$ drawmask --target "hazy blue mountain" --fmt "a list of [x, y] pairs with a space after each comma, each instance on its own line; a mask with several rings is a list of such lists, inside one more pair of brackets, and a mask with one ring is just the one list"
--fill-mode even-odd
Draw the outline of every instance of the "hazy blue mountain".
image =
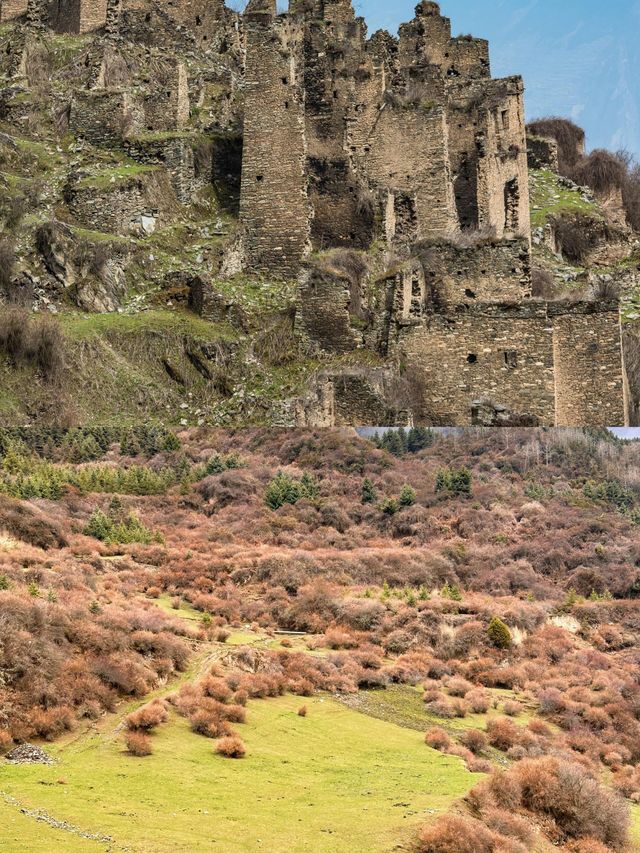
[[[454, 34], [469, 33], [491, 39], [493, 74], [500, 76], [521, 72], [527, 85], [527, 111], [529, 119], [552, 114], [571, 117], [587, 130], [589, 147], [627, 148], [640, 157], [640, 63], [638, 43], [640, 35], [640, 0], [543, 0], [441, 0], [441, 11], [451, 18]], [[371, 31], [383, 27], [394, 32], [401, 21], [412, 18], [414, 3], [409, 0], [355, 0], [356, 10], [366, 17]]]

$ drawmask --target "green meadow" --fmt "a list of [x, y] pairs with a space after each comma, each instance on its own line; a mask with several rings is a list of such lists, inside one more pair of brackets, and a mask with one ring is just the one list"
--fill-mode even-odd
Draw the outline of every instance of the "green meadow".
[[[119, 850], [154, 853], [204, 851], [286, 853], [378, 853], [405, 848], [417, 826], [446, 810], [482, 777], [469, 773], [460, 759], [438, 753], [425, 745], [422, 733], [351, 710], [328, 697], [285, 697], [249, 702], [247, 724], [237, 727], [247, 746], [247, 756], [239, 761], [215, 755], [215, 742], [191, 732], [186, 721], [174, 715], [153, 734], [154, 755], [138, 759], [125, 754], [119, 717], [108, 716], [94, 729], [47, 749], [59, 763], [52, 766], [4, 765], [0, 770], [0, 791], [28, 810], [38, 810], [83, 832], [112, 839], [110, 843], [84, 839], [72, 831], [53, 829], [0, 798], [0, 849], [10, 851], [33, 850], [33, 838], [42, 838], [43, 849], [68, 851]], [[307, 717], [296, 714], [301, 704], [307, 705]]]

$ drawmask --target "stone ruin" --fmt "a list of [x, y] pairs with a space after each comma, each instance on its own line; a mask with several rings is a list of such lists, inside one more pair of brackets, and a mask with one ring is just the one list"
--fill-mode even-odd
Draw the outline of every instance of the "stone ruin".
[[[354, 374], [331, 386], [348, 389], [324, 408], [340, 412], [342, 422], [358, 423], [371, 416], [373, 397], [380, 413], [408, 410], [407, 419], [436, 425], [508, 422], [547, 425], [624, 424], [625, 410], [620, 317], [618, 301], [546, 302], [532, 299], [528, 163], [551, 165], [558, 154], [549, 140], [526, 142], [522, 78], [492, 79], [488, 42], [469, 36], [452, 37], [450, 22], [434, 2], [419, 2], [413, 20], [401, 26], [397, 38], [381, 31], [368, 38], [365, 22], [355, 14], [350, 0], [290, 0], [288, 12], [278, 15], [275, 0], [251, 0], [241, 16], [215, 0], [0, 0], [0, 21], [23, 18], [32, 29], [74, 34], [102, 32], [85, 85], [75, 91], [69, 110], [70, 131], [96, 145], [120, 145], [149, 170], [112, 192], [114, 207], [105, 206], [81, 176], [70, 176], [67, 193], [79, 219], [96, 229], [119, 223], [126, 234], [144, 217], [167, 223], [179, 204], [188, 204], [203, 181], [196, 173], [188, 126], [191, 107], [215, 97], [215, 118], [206, 129], [212, 142], [211, 182], [218, 172], [236, 172], [240, 239], [232, 251], [249, 274], [300, 279], [296, 327], [312, 347], [330, 353], [372, 350], [408, 389], [408, 399], [390, 404], [376, 384]], [[145, 80], [133, 79], [121, 57], [133, 44], [152, 51], [154, 58]], [[184, 56], [206, 56], [217, 69], [194, 80]], [[364, 271], [346, 270], [339, 253], [359, 253], [365, 260]], [[152, 200], [167, 194], [155, 170], [166, 170], [174, 197], [168, 202]]]

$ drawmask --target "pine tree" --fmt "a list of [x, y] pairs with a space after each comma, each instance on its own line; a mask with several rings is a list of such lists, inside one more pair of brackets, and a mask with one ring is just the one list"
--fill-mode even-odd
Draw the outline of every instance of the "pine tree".
[[487, 629], [487, 634], [492, 645], [499, 649], [507, 649], [511, 647], [512, 643], [512, 637], [508, 627], [498, 616], [493, 616]]
[[404, 507], [408, 507], [414, 505], [416, 500], [416, 491], [408, 484], [403, 487], [399, 499], [400, 506]]
[[377, 494], [375, 489], [371, 480], [367, 478], [363, 481], [362, 488], [362, 495], [361, 499], [363, 504], [374, 504], [377, 500]]

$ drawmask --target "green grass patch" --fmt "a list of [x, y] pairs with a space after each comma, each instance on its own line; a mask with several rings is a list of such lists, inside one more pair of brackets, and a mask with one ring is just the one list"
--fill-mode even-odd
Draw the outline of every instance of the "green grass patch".
[[119, 184], [141, 175], [159, 171], [158, 167], [135, 164], [120, 164], [114, 167], [106, 169], [96, 174], [87, 176], [79, 181], [77, 185], [79, 189], [105, 189]]
[[[400, 726], [423, 732], [429, 727], [439, 726], [455, 737], [472, 728], [484, 730], [488, 719], [503, 715], [501, 702], [514, 697], [513, 691], [493, 690], [488, 691], [501, 701], [497, 709], [491, 708], [487, 714], [478, 714], [470, 713], [463, 718], [444, 719], [429, 712], [422, 698], [423, 692], [421, 688], [404, 685], [390, 685], [387, 689], [362, 691], [354, 697], [346, 697], [345, 701], [362, 713], [380, 719], [390, 721]], [[525, 710], [514, 719], [515, 724], [526, 725], [532, 715]]]
[[[445, 811], [482, 777], [468, 773], [459, 759], [442, 755], [426, 747], [419, 733], [355, 713], [330, 699], [286, 697], [249, 703], [247, 725], [237, 726], [247, 745], [247, 758], [236, 762], [216, 755], [212, 741], [192, 733], [185, 720], [175, 717], [153, 735], [154, 755], [140, 760], [124, 754], [120, 732], [113, 731], [113, 718], [106, 733], [94, 733], [49, 750], [61, 762], [54, 766], [18, 766], [3, 774], [1, 788], [27, 808], [41, 808], [59, 820], [65, 820], [88, 831], [113, 836], [116, 848], [121, 844], [131, 851], [220, 851], [226, 853], [267, 851], [310, 851], [317, 853], [380, 853], [408, 840], [414, 830], [434, 813]], [[0, 846], [11, 852], [6, 826], [0, 827]], [[308, 717], [300, 718], [296, 712], [303, 702], [308, 708]], [[33, 821], [31, 840], [37, 839], [40, 825]], [[61, 776], [67, 784], [56, 784]]]
[[112, 335], [121, 336], [137, 335], [143, 333], [169, 332], [180, 335], [188, 334], [194, 338], [209, 341], [218, 339], [232, 340], [237, 336], [232, 327], [225, 323], [211, 323], [191, 313], [158, 309], [133, 314], [116, 313], [102, 314], [88, 314], [68, 313], [60, 315], [60, 321], [66, 334], [77, 342], [93, 338]]
[[200, 623], [202, 619], [203, 613], [195, 609], [187, 602], [182, 599], [179, 610], [174, 609], [171, 603], [172, 597], [167, 594], [164, 594], [150, 601], [157, 606], [170, 616], [180, 618], [190, 622]]
[[633, 804], [631, 807], [631, 838], [635, 848], [640, 850], [640, 804]]
[[599, 216], [598, 206], [584, 200], [579, 192], [564, 186], [558, 181], [558, 176], [549, 170], [530, 170], [530, 199], [531, 221], [532, 228], [544, 226], [553, 215], [564, 213], [581, 212]]

